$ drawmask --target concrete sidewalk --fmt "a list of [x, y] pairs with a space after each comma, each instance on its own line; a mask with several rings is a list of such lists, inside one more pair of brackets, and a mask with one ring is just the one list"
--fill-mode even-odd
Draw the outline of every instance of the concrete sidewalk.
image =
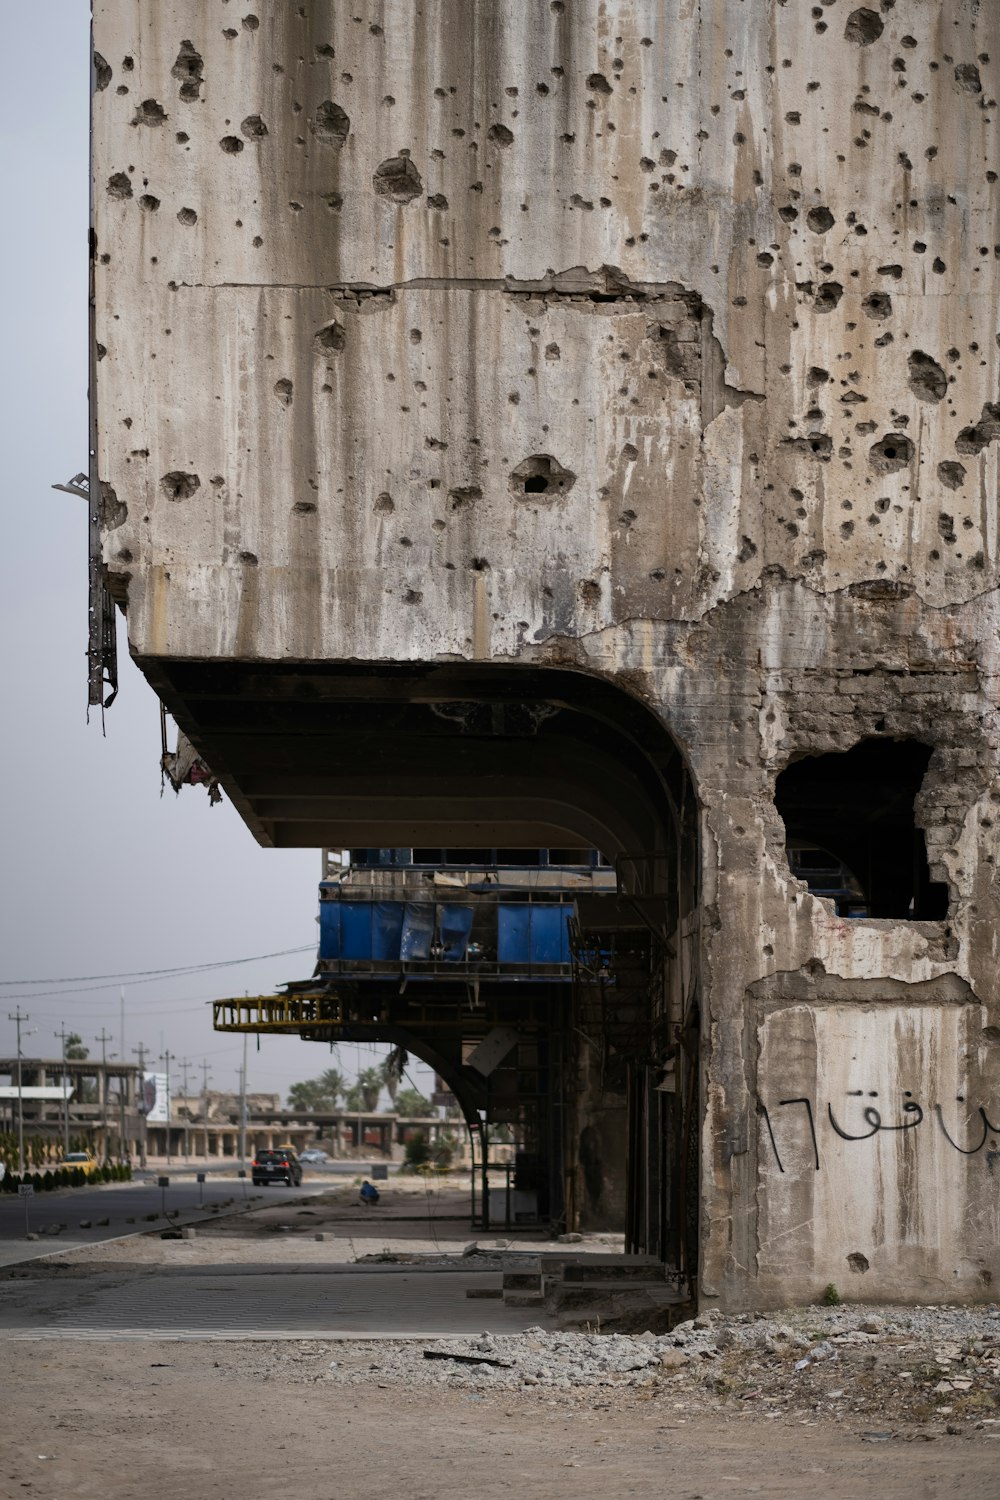
[[272, 1339], [470, 1336], [484, 1332], [519, 1333], [537, 1321], [537, 1313], [505, 1308], [497, 1297], [468, 1297], [467, 1293], [499, 1292], [502, 1277], [497, 1273], [370, 1267], [284, 1276], [279, 1268], [262, 1275], [256, 1268], [243, 1275], [205, 1268], [196, 1273], [98, 1274], [84, 1280], [33, 1280], [0, 1283], [0, 1340]]

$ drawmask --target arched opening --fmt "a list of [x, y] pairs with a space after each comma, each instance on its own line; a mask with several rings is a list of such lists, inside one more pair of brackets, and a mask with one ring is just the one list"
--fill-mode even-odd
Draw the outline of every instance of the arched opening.
[[610, 888], [575, 892], [566, 976], [499, 969], [489, 983], [469, 966], [415, 976], [412, 965], [363, 974], [330, 969], [323, 978], [342, 1006], [330, 1034], [400, 1042], [420, 1056], [431, 1043], [469, 1109], [501, 1110], [499, 1079], [472, 1077], [468, 1052], [498, 1027], [516, 1032], [521, 1082], [504, 1083], [522, 1098], [535, 1078], [546, 1103], [538, 1115], [549, 1166], [548, 1203], [558, 1228], [622, 1228], [629, 1249], [656, 1254], [692, 1281], [696, 1262], [698, 1194], [699, 879], [697, 807], [692, 781], [678, 746], [660, 719], [638, 699], [606, 680], [572, 670], [478, 664], [352, 668], [267, 664], [246, 668], [174, 662], [167, 705], [263, 843], [374, 851], [410, 851], [410, 860], [390, 860], [395, 874], [413, 869], [413, 854], [595, 850], [617, 874]]

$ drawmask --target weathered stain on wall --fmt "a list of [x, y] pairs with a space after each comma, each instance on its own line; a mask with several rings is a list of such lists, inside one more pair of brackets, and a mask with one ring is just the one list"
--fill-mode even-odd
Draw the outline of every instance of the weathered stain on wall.
[[[760, 1145], [763, 1101], [780, 1147], [789, 1129], [774, 1098], [809, 1097], [816, 1116], [854, 1087], [939, 1101], [946, 1121], [952, 1087], [972, 1098], [997, 1074], [997, 714], [1000, 412], [999, 13], [969, 0], [874, 5], [611, 0], [514, 6], [484, 0], [237, 6], [181, 0], [141, 8], [96, 0], [94, 205], [99, 477], [108, 487], [104, 551], [137, 658], [517, 662], [571, 666], [622, 684], [652, 707], [686, 754], [702, 807], [704, 1093], [702, 1293], [734, 1303], [816, 1293], [858, 1252], [873, 1268], [857, 1281], [920, 1298], [983, 1296], [985, 1271], [1000, 1276], [989, 1143], [965, 1168], [933, 1123], [871, 1145], [878, 1184], [847, 1222], [834, 1206], [860, 1191], [846, 1141], [828, 1142], [806, 1206], [801, 1173], [779, 1172]], [[947, 917], [931, 921], [847, 920], [790, 874], [773, 787], [784, 765], [873, 737], [913, 738], [933, 748], [916, 806], [933, 880], [947, 885]], [[897, 989], [831, 1004], [818, 988], [761, 1018], [744, 996], [781, 973], [900, 986], [962, 982], [967, 999], [910, 1003]], [[792, 1042], [802, 1067], [783, 1073]]]

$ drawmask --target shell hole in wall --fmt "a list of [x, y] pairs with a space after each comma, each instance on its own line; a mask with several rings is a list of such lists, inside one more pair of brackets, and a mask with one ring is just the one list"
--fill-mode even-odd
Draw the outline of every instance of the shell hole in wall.
[[510, 488], [515, 495], [556, 497], [568, 493], [575, 482], [576, 475], [561, 465], [551, 454], [534, 454], [522, 461], [511, 473]]
[[[790, 763], [777, 777], [774, 802], [784, 823], [790, 871], [809, 883], [810, 889], [837, 901], [840, 915], [906, 920], [944, 920], [948, 909], [948, 886], [930, 879], [924, 831], [916, 825], [914, 803], [931, 759], [932, 747], [913, 739], [872, 738], [860, 741], [847, 751], [808, 755]], [[804, 863], [803, 852], [826, 855], [832, 863], [826, 872]], [[828, 891], [818, 888], [824, 878], [836, 882]]]

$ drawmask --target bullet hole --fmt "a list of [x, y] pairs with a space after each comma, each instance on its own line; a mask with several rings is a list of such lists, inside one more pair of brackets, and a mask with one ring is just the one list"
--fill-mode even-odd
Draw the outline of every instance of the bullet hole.
[[118, 172], [109, 177], [107, 185], [107, 193], [110, 198], [121, 200], [127, 200], [132, 198], [133, 192], [131, 180], [125, 172]]
[[862, 47], [870, 45], [879, 39], [884, 29], [884, 23], [875, 12], [867, 8], [859, 8], [849, 15], [845, 28], [844, 38], [856, 46]]
[[260, 139], [268, 135], [268, 128], [259, 115], [248, 115], [241, 123], [241, 132], [245, 138], [249, 140]]
[[561, 359], [561, 353], [559, 345], [554, 342], [550, 342], [546, 347], [544, 352], [546, 360], [557, 361]]
[[835, 217], [826, 205], [820, 205], [809, 210], [806, 216], [806, 222], [809, 228], [815, 233], [820, 234], [828, 232], [835, 224]]
[[338, 322], [334, 321], [318, 331], [314, 337], [314, 347], [321, 352], [341, 352], [346, 346], [346, 334], [344, 328]]
[[311, 128], [316, 137], [338, 151], [342, 149], [347, 139], [350, 129], [350, 120], [343, 108], [333, 101], [325, 100], [318, 107]]
[[914, 350], [908, 358], [909, 380], [909, 388], [920, 400], [931, 402], [939, 402], [947, 392], [947, 378], [942, 368], [934, 359], [922, 351]]
[[259, 28], [260, 22], [256, 15], [251, 13], [243, 17], [241, 22], [243, 29], [249, 32], [256, 32]]
[[427, 206], [436, 210], [447, 210], [450, 205], [446, 196], [442, 194], [434, 194], [427, 197]]
[[109, 85], [113, 76], [113, 72], [110, 66], [102, 55], [95, 51], [93, 57], [95, 76], [95, 83], [97, 91], [104, 91]]
[[893, 263], [877, 267], [877, 274], [890, 277], [897, 280], [902, 279], [902, 269], [901, 265]]
[[426, 436], [424, 442], [424, 448], [430, 451], [446, 451], [448, 447], [448, 443], [441, 439], [430, 436]]
[[881, 292], [873, 292], [864, 298], [861, 309], [868, 318], [878, 321], [883, 321], [892, 315], [892, 304], [890, 294]]
[[398, 155], [387, 159], [380, 163], [373, 174], [372, 181], [375, 192], [379, 195], [401, 204], [409, 203], [422, 193], [423, 187], [419, 172], [409, 156]]
[[852, 521], [847, 521], [841, 524], [840, 529], [841, 536], [846, 540], [850, 539], [854, 532], [856, 524]]
[[870, 466], [878, 473], [885, 474], [899, 471], [907, 467], [913, 456], [913, 444], [903, 433], [889, 432], [877, 443], [870, 448], [868, 457]]
[[250, 566], [258, 566], [258, 559], [256, 555], [249, 551], [241, 551], [239, 555], [240, 561], [244, 564]]
[[179, 223], [186, 226], [192, 226], [198, 222], [198, 213], [189, 207], [182, 207], [176, 216]]
[[828, 462], [832, 453], [832, 440], [827, 434], [814, 433], [794, 438], [787, 438], [782, 440], [781, 446], [823, 462]]
[[219, 143], [223, 152], [227, 154], [238, 154], [244, 150], [244, 142], [235, 136], [229, 135], [220, 139]]
[[563, 495], [569, 492], [575, 482], [576, 475], [561, 465], [555, 458], [548, 454], [534, 454], [522, 461], [511, 473], [509, 484], [512, 493], [519, 496], [526, 496], [543, 494], [549, 497]]
[[785, 122], [794, 125], [799, 125], [801, 122], [801, 115], [799, 111], [788, 111], [785, 115]]
[[175, 140], [177, 144], [187, 144], [190, 138], [187, 132], [181, 131], [176, 133]]
[[200, 479], [198, 475], [179, 471], [172, 471], [162, 476], [160, 483], [161, 488], [168, 500], [178, 501], [190, 498], [200, 487]]
[[303, 515], [315, 513], [317, 509], [316, 503], [309, 501], [298, 501], [293, 505], [292, 510], [293, 514]]
[[143, 211], [150, 212], [156, 212], [160, 206], [160, 200], [154, 196], [149, 194], [143, 194], [138, 201], [139, 206]]
[[957, 452], [969, 455], [977, 455], [991, 443], [1000, 439], [1000, 403], [984, 403], [980, 419], [975, 425], [964, 428], [958, 435], [955, 445]]
[[223, 36], [228, 40], [235, 39], [238, 35], [238, 31], [234, 28], [224, 28], [222, 32]]
[[277, 381], [274, 387], [274, 393], [281, 403], [285, 406], [291, 406], [293, 399], [293, 383], [290, 379], [282, 378]]
[[798, 211], [793, 205], [786, 205], [778, 208], [778, 213], [783, 222], [790, 223], [794, 222], [798, 217]]
[[592, 91], [606, 96], [612, 94], [613, 90], [612, 86], [603, 74], [595, 72], [588, 76], [586, 82], [588, 88]]
[[190, 40], [183, 40], [177, 58], [171, 70], [172, 76], [180, 81], [179, 98], [186, 101], [195, 101], [199, 100], [204, 70], [203, 59], [195, 49]]
[[419, 604], [422, 600], [423, 596], [422, 592], [411, 588], [407, 588], [402, 597], [402, 603], [409, 605], [414, 605]]
[[937, 465], [938, 477], [945, 486], [952, 490], [958, 490], [962, 485], [966, 477], [966, 470], [962, 464], [955, 461], [943, 461]]
[[378, 495], [373, 506], [373, 511], [377, 514], [392, 514], [395, 509], [394, 499], [387, 492], [383, 492]]
[[847, 1257], [848, 1264], [852, 1272], [862, 1274], [868, 1271], [870, 1263], [866, 1257], [860, 1252], [852, 1252]]
[[945, 542], [949, 544], [955, 544], [957, 537], [954, 528], [954, 518], [949, 514], [941, 511], [938, 516], [937, 527], [939, 533]]
[[839, 303], [843, 294], [843, 288], [841, 284], [834, 282], [822, 283], [817, 291], [813, 304], [814, 310], [819, 313], [828, 313], [833, 311]]
[[498, 123], [491, 126], [487, 134], [489, 141], [501, 147], [508, 147], [514, 142], [514, 136], [513, 132], [503, 125]]
[[168, 118], [166, 111], [155, 99], [149, 99], [142, 102], [137, 108], [132, 121], [132, 125], [145, 125], [155, 127], [163, 124]]
[[252, 241], [253, 248], [260, 248], [263, 244], [263, 239], [259, 236], [255, 236]]
[[327, 207], [333, 211], [339, 211], [343, 205], [343, 195], [338, 192], [333, 192], [322, 196], [323, 200]]
[[893, 334], [889, 331], [874, 340], [874, 347], [879, 348], [888, 347], [893, 341]]
[[449, 510], [457, 513], [471, 509], [478, 500], [482, 499], [482, 491], [480, 487], [474, 485], [454, 487], [448, 491]]
[[335, 50], [331, 43], [321, 43], [316, 45], [315, 50], [317, 56], [330, 59], [335, 58]]
[[579, 590], [581, 600], [585, 606], [593, 606], [599, 603], [601, 598], [601, 590], [598, 582], [589, 579], [580, 581]]
[[750, 537], [743, 535], [741, 538], [741, 546], [737, 556], [737, 561], [741, 563], [745, 563], [751, 560], [757, 553], [757, 547]]
[[622, 457], [628, 462], [633, 462], [637, 461], [639, 454], [638, 448], [633, 443], [625, 443], [622, 449]]
[[107, 353], [106, 346], [100, 343], [96, 343], [96, 353], [97, 361], [99, 362], [105, 358]]
[[806, 384], [810, 386], [816, 386], [827, 383], [830, 379], [829, 372], [821, 367], [812, 366], [809, 370], [806, 377]]
[[756, 261], [757, 265], [763, 268], [768, 268], [774, 263], [774, 257], [768, 252], [760, 252], [756, 257]]
[[980, 76], [978, 68], [973, 64], [960, 64], [955, 67], [954, 73], [955, 81], [963, 91], [975, 94], [981, 93], [982, 89]]

